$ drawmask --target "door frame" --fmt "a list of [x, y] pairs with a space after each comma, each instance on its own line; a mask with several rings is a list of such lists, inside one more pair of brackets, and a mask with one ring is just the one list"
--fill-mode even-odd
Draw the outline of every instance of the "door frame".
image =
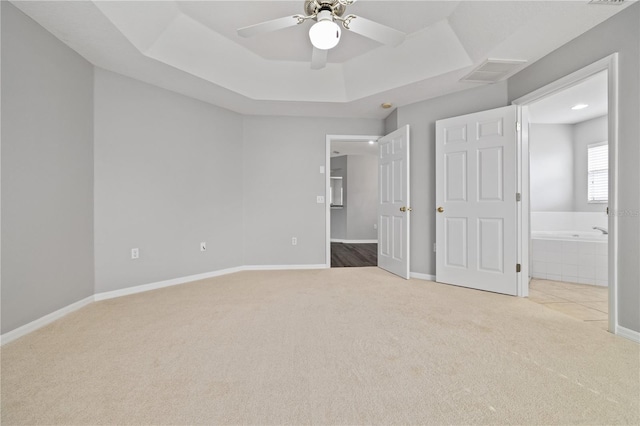
[[614, 53], [517, 99], [512, 102], [517, 108], [517, 119], [521, 126], [521, 131], [517, 132], [517, 161], [518, 191], [522, 194], [517, 213], [518, 230], [517, 228], [518, 259], [522, 266], [518, 279], [518, 296], [528, 296], [529, 290], [530, 252], [530, 188], [528, 116], [528, 105], [536, 101], [575, 85], [599, 72], [607, 71], [608, 83], [608, 129], [609, 163], [608, 268], [608, 330], [615, 335], [618, 327], [617, 308], [618, 269], [617, 265], [618, 251], [617, 247], [618, 235], [618, 189], [619, 185], [618, 162], [618, 53]]
[[334, 141], [360, 142], [372, 140], [376, 141], [382, 137], [381, 135], [338, 135], [326, 134], [325, 155], [325, 236], [325, 268], [331, 268], [331, 215], [329, 195], [330, 191], [330, 174], [331, 168], [330, 166], [331, 142]]

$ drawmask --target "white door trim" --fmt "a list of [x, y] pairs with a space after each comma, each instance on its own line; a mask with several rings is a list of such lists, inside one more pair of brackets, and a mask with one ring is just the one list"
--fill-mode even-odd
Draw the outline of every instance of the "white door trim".
[[333, 141], [348, 141], [357, 142], [373, 140], [376, 141], [382, 137], [381, 135], [336, 135], [326, 134], [326, 141], [325, 166], [325, 232], [326, 236], [325, 241], [325, 264], [327, 268], [331, 268], [331, 234], [330, 211], [330, 202], [329, 198], [330, 188], [330, 165], [331, 143]]
[[518, 212], [519, 234], [521, 238], [518, 247], [518, 258], [523, 270], [518, 279], [518, 296], [528, 296], [529, 272], [530, 217], [529, 206], [529, 149], [528, 132], [524, 131], [528, 126], [527, 106], [536, 101], [570, 87], [595, 74], [602, 71], [608, 71], [608, 121], [609, 165], [609, 206], [608, 229], [609, 233], [608, 246], [609, 331], [615, 334], [618, 330], [617, 303], [618, 272], [617, 265], [618, 251], [617, 247], [618, 235], [618, 190], [619, 184], [618, 161], [618, 53], [614, 53], [513, 101], [517, 107], [519, 119], [523, 130], [520, 135], [518, 158], [518, 163], [520, 167], [518, 183], [523, 201], [521, 208]]

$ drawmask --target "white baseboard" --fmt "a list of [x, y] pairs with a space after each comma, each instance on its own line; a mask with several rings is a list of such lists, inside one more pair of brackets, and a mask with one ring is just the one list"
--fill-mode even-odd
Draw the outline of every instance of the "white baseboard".
[[436, 279], [435, 275], [426, 274], [414, 272], [410, 272], [410, 278], [420, 279], [422, 280], [435, 281]]
[[63, 317], [93, 302], [95, 297], [92, 295], [55, 311], [20, 327], [5, 333], [0, 336], [0, 345], [3, 345], [30, 333]]
[[620, 325], [616, 325], [616, 335], [626, 338], [633, 341], [637, 343], [640, 343], [640, 332], [635, 331], [621, 326]]
[[358, 240], [337, 239], [331, 239], [330, 242], [341, 243], [351, 244], [372, 243], [378, 243], [378, 239]]
[[215, 277], [242, 271], [244, 267], [234, 267], [206, 273], [192, 275], [158, 282], [140, 285], [107, 292], [97, 293], [95, 295], [95, 300], [98, 301], [110, 299], [153, 290], [162, 288]]
[[241, 270], [250, 271], [255, 271], [278, 270], [298, 270], [321, 269], [326, 269], [328, 265], [324, 264], [305, 264], [301, 265], [247, 265], [240, 268]]

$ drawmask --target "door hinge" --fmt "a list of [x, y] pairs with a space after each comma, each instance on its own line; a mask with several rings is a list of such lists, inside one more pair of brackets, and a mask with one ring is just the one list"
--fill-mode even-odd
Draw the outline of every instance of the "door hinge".
[[521, 264], [517, 263], [519, 264], [516, 264], [516, 273], [520, 273], [521, 271]]
[[520, 202], [521, 200], [521, 193], [516, 193], [516, 202]]
[[516, 131], [519, 131], [517, 132], [521, 131], [521, 124], [520, 122], [516, 122]]

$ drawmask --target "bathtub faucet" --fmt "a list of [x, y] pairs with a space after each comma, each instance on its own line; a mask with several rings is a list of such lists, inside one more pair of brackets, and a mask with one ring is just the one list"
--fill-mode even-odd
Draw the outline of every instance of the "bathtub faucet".
[[592, 229], [601, 231], [604, 234], [602, 235], [607, 235], [608, 233], [609, 232], [605, 229], [601, 227], [594, 226], [593, 228], [592, 226]]

